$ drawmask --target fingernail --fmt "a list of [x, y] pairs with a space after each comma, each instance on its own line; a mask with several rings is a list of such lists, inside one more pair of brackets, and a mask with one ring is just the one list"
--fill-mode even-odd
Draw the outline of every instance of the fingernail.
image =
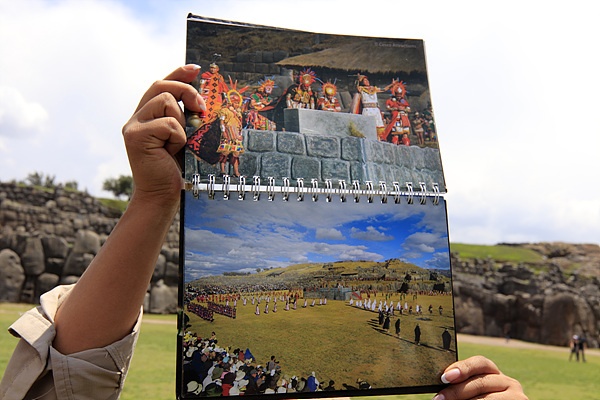
[[460, 371], [457, 367], [448, 371], [441, 376], [441, 381], [446, 384], [449, 384], [460, 376]]
[[188, 71], [196, 71], [201, 69], [201, 66], [196, 64], [187, 64], [182, 68]]
[[441, 394], [437, 394], [432, 400], [445, 400], [445, 396], [444, 395], [440, 393]]

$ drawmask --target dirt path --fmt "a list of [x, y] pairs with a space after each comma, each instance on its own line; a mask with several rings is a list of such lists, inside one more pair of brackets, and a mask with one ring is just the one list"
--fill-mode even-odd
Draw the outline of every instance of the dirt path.
[[[480, 344], [492, 346], [527, 349], [535, 349], [562, 352], [568, 355], [569, 350], [565, 347], [545, 345], [527, 342], [519, 340], [511, 339], [507, 341], [506, 339], [502, 338], [479, 336], [470, 335], [458, 333], [457, 338], [460, 347], [461, 342], [467, 343]], [[600, 356], [600, 349], [586, 349], [585, 355]]]

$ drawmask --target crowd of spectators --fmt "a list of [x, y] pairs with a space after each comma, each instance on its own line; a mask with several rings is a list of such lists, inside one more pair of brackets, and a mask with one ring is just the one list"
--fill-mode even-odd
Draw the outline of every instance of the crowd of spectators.
[[328, 391], [342, 389], [370, 389], [371, 385], [362, 380], [358, 379], [355, 385], [344, 384], [336, 389], [334, 381], [330, 379], [326, 382], [318, 380], [318, 374], [314, 372], [306, 376], [292, 375], [284, 372], [279, 362], [274, 355], [264, 363], [257, 360], [249, 349], [222, 347], [217, 340], [200, 337], [188, 330], [183, 336], [183, 391], [189, 395], [194, 395], [211, 397], [216, 396], [255, 395], [265, 394]]

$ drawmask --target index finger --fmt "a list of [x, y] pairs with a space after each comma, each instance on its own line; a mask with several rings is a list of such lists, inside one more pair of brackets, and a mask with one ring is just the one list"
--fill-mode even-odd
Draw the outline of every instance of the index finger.
[[200, 66], [193, 64], [189, 64], [178, 68], [165, 77], [163, 80], [156, 81], [146, 92], [142, 97], [135, 111], [139, 111], [150, 99], [161, 93], [168, 92], [178, 101], [182, 101], [187, 109], [196, 112], [206, 111], [206, 107], [202, 98], [194, 87], [189, 84], [196, 78], [200, 70]]

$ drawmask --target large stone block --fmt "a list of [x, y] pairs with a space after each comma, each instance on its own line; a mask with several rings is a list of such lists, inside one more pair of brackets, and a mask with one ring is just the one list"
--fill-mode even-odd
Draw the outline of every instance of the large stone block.
[[389, 162], [389, 155], [387, 158], [385, 154], [385, 149], [393, 145], [387, 143], [375, 141], [365, 141], [364, 145], [365, 151], [365, 156], [366, 160], [370, 163], [385, 164], [383, 163]]
[[240, 156], [240, 161], [239, 168], [240, 174], [248, 177], [252, 177], [259, 174], [258, 167], [258, 162], [256, 153], [245, 153]]
[[275, 151], [276, 147], [275, 138], [275, 132], [267, 131], [263, 131], [250, 130], [246, 131], [247, 141], [247, 147], [249, 151], [262, 152], [270, 152]]
[[150, 291], [150, 312], [160, 314], [175, 313], [177, 309], [177, 287], [172, 288], [166, 285], [161, 279], [156, 285], [154, 285]]
[[44, 293], [52, 289], [59, 284], [60, 278], [58, 275], [49, 273], [43, 273], [38, 276], [35, 287], [35, 296], [36, 302], [39, 301], [40, 296]]
[[20, 302], [21, 290], [26, 278], [25, 271], [21, 265], [21, 261], [17, 253], [9, 249], [4, 249], [0, 251], [0, 301], [15, 302]]
[[290, 175], [291, 162], [291, 157], [285, 154], [273, 153], [262, 157], [261, 160], [260, 176], [264, 178], [273, 177], [277, 178], [286, 177]]
[[64, 269], [64, 274], [75, 275], [80, 276], [85, 270], [93, 258], [100, 248], [100, 238], [97, 233], [87, 230], [79, 230], [77, 233], [73, 249], [67, 258]]
[[[296, 179], [301, 178], [305, 179], [305, 186], [310, 184], [310, 178], [316, 178], [320, 176], [320, 164], [318, 160], [314, 158], [306, 157], [294, 157], [292, 161], [291, 170], [291, 178], [295, 180]], [[295, 185], [295, 182], [291, 183]]]
[[340, 158], [341, 148], [339, 139], [335, 137], [331, 136], [323, 136], [325, 135], [313, 136], [306, 136], [307, 155], [314, 157], [327, 158]]
[[45, 268], [45, 263], [44, 250], [41, 239], [32, 237], [27, 239], [25, 249], [21, 257], [21, 262], [26, 274], [35, 276], [40, 274], [44, 272]]
[[368, 140], [377, 140], [377, 135], [375, 119], [373, 117], [340, 112], [333, 112], [305, 109], [284, 109], [284, 122], [286, 130], [300, 133], [308, 135], [316, 134], [325, 135], [330, 135], [340, 137], [347, 137], [352, 135], [352, 132], [359, 132]]
[[160, 254], [157, 259], [154, 270], [152, 278], [152, 282], [156, 282], [162, 279], [164, 279], [165, 275], [166, 267], [166, 259], [165, 255], [161, 254]]
[[42, 242], [46, 258], [61, 258], [63, 259], [67, 257], [69, 248], [67, 241], [63, 237], [53, 236], [47, 236], [42, 238]]
[[341, 159], [349, 161], [357, 161], [364, 162], [364, 153], [363, 151], [364, 139], [360, 138], [352, 137], [346, 137], [341, 139]]
[[304, 136], [300, 134], [296, 133], [291, 133], [283, 132], [277, 134], [277, 151], [284, 153], [300, 155], [305, 155], [306, 153], [305, 143]]
[[324, 159], [321, 164], [322, 180], [331, 179], [333, 184], [337, 184], [339, 180], [345, 180], [347, 183], [350, 179], [350, 166], [349, 162], [344, 161], [340, 160], [328, 159]]

